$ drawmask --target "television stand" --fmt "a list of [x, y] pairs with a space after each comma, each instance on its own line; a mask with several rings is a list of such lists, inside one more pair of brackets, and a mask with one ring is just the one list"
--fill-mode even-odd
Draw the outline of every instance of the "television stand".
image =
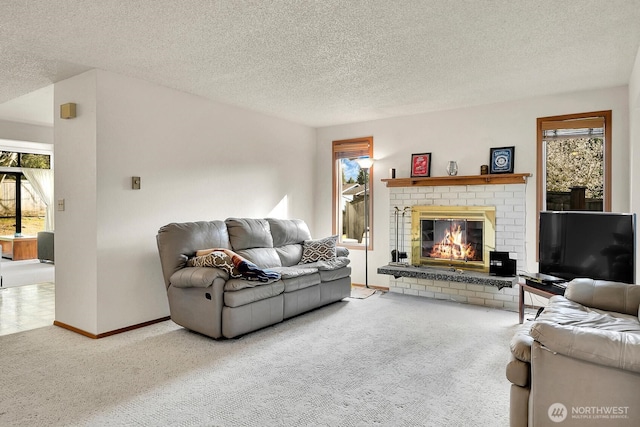
[[522, 324], [524, 320], [524, 295], [525, 291], [542, 297], [549, 298], [555, 295], [564, 295], [564, 287], [555, 285], [543, 284], [525, 278], [524, 283], [521, 277], [519, 281], [520, 286], [519, 295], [519, 323]]

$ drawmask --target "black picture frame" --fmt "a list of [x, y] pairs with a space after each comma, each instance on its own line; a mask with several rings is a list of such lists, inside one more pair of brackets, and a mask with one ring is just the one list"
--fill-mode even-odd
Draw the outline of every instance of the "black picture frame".
[[499, 147], [490, 149], [490, 159], [489, 174], [499, 174], [503, 173], [510, 174], [514, 173], [514, 166], [515, 146], [508, 147]]
[[411, 178], [420, 177], [430, 177], [431, 165], [431, 160], [432, 156], [431, 153], [419, 153], [415, 154], [412, 154], [411, 161]]

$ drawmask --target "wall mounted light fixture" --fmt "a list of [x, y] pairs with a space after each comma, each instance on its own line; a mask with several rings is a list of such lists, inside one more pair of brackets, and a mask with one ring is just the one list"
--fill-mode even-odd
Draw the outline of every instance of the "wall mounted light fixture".
[[76, 116], [76, 104], [74, 103], [68, 103], [60, 105], [60, 118], [64, 119], [68, 119], [75, 118]]

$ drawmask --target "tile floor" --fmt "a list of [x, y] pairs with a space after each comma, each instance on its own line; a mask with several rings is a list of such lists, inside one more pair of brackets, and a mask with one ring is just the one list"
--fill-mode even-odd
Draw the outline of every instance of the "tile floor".
[[0, 335], [6, 335], [26, 330], [52, 325], [54, 320], [55, 286], [52, 282], [38, 284], [19, 286], [0, 289]]

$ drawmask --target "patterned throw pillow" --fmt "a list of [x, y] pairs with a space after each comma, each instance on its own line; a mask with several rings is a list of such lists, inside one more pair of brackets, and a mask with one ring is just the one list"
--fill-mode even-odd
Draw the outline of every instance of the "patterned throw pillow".
[[336, 255], [336, 247], [338, 236], [334, 235], [326, 238], [314, 240], [305, 240], [303, 243], [303, 251], [302, 258], [300, 262], [301, 264], [335, 259]]
[[[234, 265], [231, 258], [226, 253], [219, 251], [213, 251], [203, 255], [197, 256], [188, 260], [186, 265], [193, 267], [212, 267], [221, 269], [227, 272], [233, 278], [240, 278], [242, 275]], [[198, 251], [198, 253], [206, 252], [208, 251]]]

